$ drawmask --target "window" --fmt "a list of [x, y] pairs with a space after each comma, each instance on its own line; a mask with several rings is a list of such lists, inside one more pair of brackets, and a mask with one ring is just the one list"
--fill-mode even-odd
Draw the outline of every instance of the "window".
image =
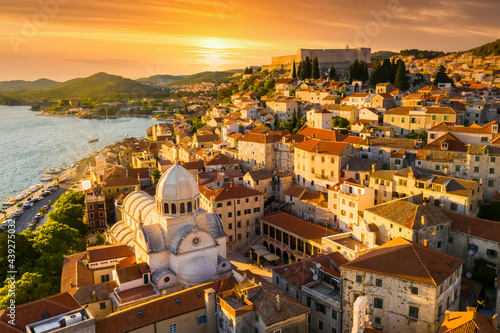
[[198, 325], [205, 324], [207, 323], [207, 316], [205, 315], [201, 315], [197, 317]]
[[217, 208], [223, 207], [223, 204], [221, 203], [217, 203]]
[[488, 140], [488, 138], [486, 137], [481, 137], [481, 142], [487, 142]]
[[456, 211], [458, 209], [458, 205], [455, 203], [450, 203], [450, 209]]
[[440, 166], [438, 165], [436, 165], [435, 168], [436, 171], [440, 170]]
[[491, 258], [496, 258], [498, 254], [497, 251], [491, 249], [487, 249], [486, 254], [487, 252], [487, 255]]
[[380, 309], [384, 308], [383, 307], [383, 299], [379, 298], [374, 298], [374, 307]]
[[232, 223], [229, 223], [228, 226], [228, 230], [232, 230]]
[[250, 214], [251, 214], [251, 209], [245, 209], [244, 212], [245, 215]]
[[228, 214], [228, 218], [231, 218], [232, 217], [232, 213], [230, 211]]
[[336, 311], [332, 309], [332, 319], [337, 320], [338, 320], [337, 317], [338, 319], [338, 315], [337, 311]]
[[238, 221], [237, 224], [237, 228], [241, 228], [241, 221]]
[[436, 120], [436, 115], [432, 115], [432, 120]]
[[455, 166], [455, 170], [456, 172], [460, 172], [461, 167], [459, 166]]
[[495, 169], [493, 168], [489, 168], [489, 174], [494, 174], [495, 173]]
[[489, 187], [493, 187], [494, 185], [494, 180], [490, 179], [491, 180], [488, 180], [487, 186]]
[[278, 276], [276, 276], [276, 284], [279, 285], [280, 281], [280, 277]]
[[101, 281], [102, 283], [107, 282], [111, 281], [110, 280], [110, 278], [109, 274], [105, 274], [107, 275], [101, 275]]
[[454, 237], [450, 236], [448, 238], [448, 242], [449, 244], [453, 244], [454, 239], [452, 238]]
[[413, 319], [418, 319], [418, 315], [419, 309], [418, 307], [410, 306], [409, 307], [409, 317]]
[[231, 206], [232, 202], [231, 204], [231, 201], [229, 201], [225, 204], [228, 206]]
[[358, 283], [362, 283], [362, 276], [360, 275], [356, 275], [356, 282]]
[[491, 163], [495, 163], [496, 159], [495, 157], [490, 157], [490, 161]]
[[376, 286], [378, 287], [382, 287], [382, 280], [380, 279], [376, 279]]
[[480, 160], [480, 156], [475, 156], [475, 162], [479, 162]]
[[375, 324], [380, 325], [381, 325], [381, 318], [379, 317], [375, 317]]
[[318, 322], [318, 326], [319, 330], [323, 330], [324, 326], [324, 325], [323, 321], [319, 320]]
[[411, 289], [411, 293], [415, 295], [418, 295], [418, 287], [413, 287], [412, 285]]
[[331, 329], [331, 333], [337, 333], [337, 329], [336, 328], [332, 326]]
[[442, 305], [443, 304], [439, 304], [438, 311], [438, 318], [443, 314]]
[[241, 216], [241, 211], [237, 211], [237, 216]]
[[437, 248], [441, 248], [441, 241], [438, 241], [437, 246]]
[[106, 309], [106, 302], [100, 302], [100, 310], [102, 310]]
[[256, 207], [258, 208], [254, 208], [254, 213], [259, 212], [260, 212], [260, 207]]
[[257, 202], [258, 201], [258, 197], [254, 197], [256, 198], [253, 200]]
[[170, 333], [174, 333], [177, 332], [177, 328], [176, 324], [171, 324], [170, 327]]
[[326, 308], [323, 304], [319, 303], [316, 303], [316, 311], [323, 313], [321, 314], [326, 314]]
[[394, 117], [391, 117], [391, 122], [394, 123], [395, 119]]

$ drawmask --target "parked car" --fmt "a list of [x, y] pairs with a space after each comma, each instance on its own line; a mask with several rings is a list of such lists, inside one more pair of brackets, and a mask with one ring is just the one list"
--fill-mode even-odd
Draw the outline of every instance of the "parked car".
[[43, 215], [42, 213], [37, 213], [35, 217], [41, 218]]
[[46, 210], [50, 209], [49, 208], [49, 205], [47, 205], [49, 204], [45, 205], [42, 207]]

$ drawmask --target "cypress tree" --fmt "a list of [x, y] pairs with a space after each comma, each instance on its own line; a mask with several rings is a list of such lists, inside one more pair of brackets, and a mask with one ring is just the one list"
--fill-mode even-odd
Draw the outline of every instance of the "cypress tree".
[[302, 80], [303, 80], [302, 75], [302, 61], [300, 62], [299, 63], [297, 71], [297, 76]]
[[394, 86], [399, 89], [403, 91], [407, 91], [409, 88], [409, 84], [408, 79], [406, 75], [406, 70], [405, 65], [403, 61], [398, 61], [398, 69], [396, 74]]
[[312, 63], [312, 78], [315, 79], [319, 79], [320, 75], [319, 68], [319, 63], [317, 57], [318, 56], [315, 56]]
[[294, 59], [293, 63], [292, 76], [292, 78], [296, 78], [297, 77], [296, 68], [296, 64]]
[[330, 79], [335, 80], [336, 76], [336, 71], [333, 65], [332, 65], [330, 69], [329, 75]]
[[311, 78], [312, 72], [312, 66], [310, 58], [309, 59], [308, 55], [304, 61], [304, 66], [303, 66], [305, 70], [304, 71], [304, 78]]

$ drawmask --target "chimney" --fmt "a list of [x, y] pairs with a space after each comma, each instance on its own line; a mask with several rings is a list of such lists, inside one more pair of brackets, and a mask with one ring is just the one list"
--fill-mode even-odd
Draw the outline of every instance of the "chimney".
[[423, 245], [426, 247], [428, 247], [428, 240], [426, 239], [423, 240]]
[[93, 302], [97, 302], [97, 297], [95, 289], [92, 293]]
[[446, 310], [445, 312], [444, 321], [445, 323], [449, 321], [450, 311]]
[[279, 311], [281, 311], [281, 307], [279, 295], [276, 295], [276, 307], [277, 311], [281, 312]]
[[209, 333], [215, 333], [217, 332], [216, 325], [216, 296], [215, 291], [213, 288], [209, 288], [204, 290], [205, 294], [205, 304], [207, 319], [207, 323], [206, 332]]
[[70, 288], [73, 288], [74, 287], [74, 283], [72, 280], [70, 283]]
[[376, 164], [372, 164], [372, 168], [371, 169], [373, 174], [376, 170]]
[[499, 323], [498, 317], [496, 313], [494, 316], [493, 314], [492, 321], [492, 326], [495, 328], [500, 328]]
[[427, 225], [427, 217], [424, 215], [422, 215], [421, 218], [421, 224], [425, 226]]

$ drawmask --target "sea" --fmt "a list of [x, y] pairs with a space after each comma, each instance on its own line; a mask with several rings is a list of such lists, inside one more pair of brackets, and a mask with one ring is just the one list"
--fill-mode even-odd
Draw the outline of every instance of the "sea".
[[[95, 119], [95, 120], [70, 117], [37, 116], [40, 112], [29, 111], [29, 106], [0, 106], [0, 204], [6, 198], [14, 196], [30, 186], [41, 183], [40, 179], [47, 169], [60, 168], [71, 165], [76, 161], [84, 158], [93, 151], [98, 151], [111, 143], [122, 140], [127, 137], [146, 137], [146, 129], [159, 122], [149, 118], [132, 117], [104, 120]], [[94, 127], [100, 141], [88, 144], [87, 139], [94, 136]]]

